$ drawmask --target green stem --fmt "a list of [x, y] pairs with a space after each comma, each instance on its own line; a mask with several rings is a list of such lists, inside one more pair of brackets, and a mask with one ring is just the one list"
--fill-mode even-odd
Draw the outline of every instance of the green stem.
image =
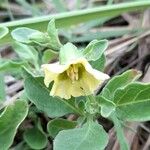
[[96, 103], [95, 97], [92, 95], [88, 95], [87, 98], [87, 100], [91, 101], [89, 102], [92, 103]]
[[123, 150], [129, 150], [129, 146], [125, 138], [125, 137], [122, 126], [120, 122], [116, 116], [114, 115], [116, 114], [112, 114], [111, 118], [114, 124], [115, 129], [117, 134], [117, 137], [119, 141], [120, 145], [120, 149]]
[[[81, 111], [77, 108], [70, 104], [69, 104], [67, 100], [63, 100], [63, 102], [75, 112], [79, 115], [84, 116], [83, 112]], [[61, 100], [62, 100], [62, 99], [61, 98]]]
[[90, 96], [86, 96], [86, 104], [85, 105], [87, 106], [85, 106], [87, 113], [88, 113], [94, 116], [95, 114], [99, 112], [99, 106], [96, 100], [95, 101], [95, 97], [92, 95], [88, 95]]

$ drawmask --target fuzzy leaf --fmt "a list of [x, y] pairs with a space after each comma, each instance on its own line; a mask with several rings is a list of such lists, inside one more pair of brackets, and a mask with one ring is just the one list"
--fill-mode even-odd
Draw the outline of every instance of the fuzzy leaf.
[[32, 63], [35, 62], [33, 63], [37, 63], [38, 59], [38, 53], [33, 47], [29, 46], [26, 45], [18, 42], [15, 42], [13, 45], [13, 47], [15, 51], [21, 59], [29, 61]]
[[0, 72], [11, 72], [16, 71], [14, 72], [19, 71], [21, 70], [19, 69], [23, 68], [21, 67], [25, 65], [25, 62], [21, 61], [16, 61], [4, 59], [2, 60], [0, 60]]
[[115, 94], [114, 97], [114, 102], [116, 105], [116, 113], [119, 117], [121, 119], [129, 121], [145, 121], [150, 120], [150, 84], [134, 83], [132, 83], [126, 86], [126, 87], [122, 89], [118, 89]]
[[61, 44], [58, 37], [58, 31], [55, 26], [55, 21], [53, 18], [49, 23], [47, 29], [48, 34], [50, 38], [50, 43], [53, 49], [57, 51], [59, 50], [62, 45]]
[[14, 137], [16, 133], [18, 127], [25, 118], [27, 114], [28, 110], [28, 106], [26, 101], [22, 100], [16, 100], [16, 101], [8, 105], [2, 113], [1, 112], [0, 119], [0, 148], [3, 150], [8, 150], [8, 149], [11, 145], [13, 142]]
[[35, 32], [31, 34], [30, 34], [28, 38], [29, 38], [29, 40], [36, 44], [37, 44], [44, 47], [49, 47], [50, 43], [50, 39], [47, 33], [39, 32]]
[[18, 28], [12, 31], [11, 34], [14, 40], [16, 40], [16, 41], [28, 44], [31, 43], [31, 40], [29, 39], [30, 35], [34, 33], [38, 32], [40, 31], [36, 30], [24, 27], [20, 27], [22, 28]]
[[58, 53], [53, 51], [49, 49], [45, 51], [44, 51], [42, 59], [43, 63], [48, 63], [52, 61], [57, 59], [58, 57]]
[[101, 57], [108, 46], [108, 42], [107, 40], [103, 40], [97, 41], [99, 40], [94, 40], [92, 41], [91, 41], [87, 47], [83, 50], [83, 56], [89, 61], [95, 61], [99, 59]]
[[59, 55], [59, 60], [61, 64], [65, 64], [70, 62], [70, 61], [81, 57], [82, 55], [81, 51], [78, 50], [76, 46], [71, 43], [69, 43], [65, 44], [63, 47], [61, 47]]
[[75, 128], [77, 126], [77, 122], [73, 121], [69, 121], [65, 119], [57, 118], [59, 119], [55, 119], [53, 120], [48, 122], [47, 127], [47, 128], [49, 135], [53, 137], [53, 138], [60, 132], [58, 131], [69, 129]]
[[111, 101], [108, 100], [101, 96], [97, 96], [96, 99], [98, 102], [101, 108], [101, 115], [106, 118], [110, 116], [115, 110], [115, 104]]
[[98, 124], [94, 122], [88, 122], [81, 128], [72, 129], [60, 131], [58, 135], [56, 137], [54, 141], [54, 150], [90, 150], [103, 150], [106, 146], [108, 141], [108, 137], [106, 133], [102, 127]]
[[36, 127], [29, 129], [27, 129], [24, 134], [24, 139], [27, 144], [33, 149], [41, 149], [45, 148], [48, 142], [46, 135], [42, 132]]
[[109, 100], [112, 100], [113, 102], [114, 96], [115, 91], [119, 88], [122, 88], [128, 84], [136, 80], [141, 76], [141, 72], [133, 69], [132, 69], [130, 70], [129, 70], [120, 75], [113, 77], [107, 84], [103, 89], [102, 94], [102, 96]]
[[96, 69], [100, 71], [104, 71], [106, 60], [106, 58], [104, 54], [102, 54], [102, 56], [100, 58], [95, 61], [90, 61], [90, 63], [94, 69]]

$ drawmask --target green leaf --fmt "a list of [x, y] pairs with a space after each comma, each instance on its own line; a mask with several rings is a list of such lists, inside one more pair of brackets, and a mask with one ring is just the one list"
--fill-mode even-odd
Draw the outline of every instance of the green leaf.
[[27, 129], [24, 134], [24, 139], [27, 144], [33, 149], [41, 149], [45, 148], [48, 142], [46, 135], [42, 132], [36, 127], [29, 129]]
[[39, 31], [31, 33], [28, 37], [29, 40], [34, 43], [44, 47], [49, 48], [55, 51], [59, 51], [61, 46], [62, 46], [59, 40], [58, 36], [58, 32], [56, 28], [55, 27], [55, 21], [53, 18], [49, 23], [47, 28], [47, 32], [46, 33], [40, 32]]
[[7, 106], [0, 116], [0, 148], [3, 150], [8, 150], [8, 149], [11, 145], [13, 142], [14, 137], [16, 133], [18, 127], [25, 118], [27, 114], [28, 110], [28, 106], [26, 101], [24, 100], [15, 100], [17, 101], [13, 102]]
[[30, 41], [41, 46], [46, 47], [50, 47], [50, 38], [47, 33], [39, 32], [35, 32], [31, 34], [28, 36], [28, 37]]
[[134, 69], [130, 69], [132, 70], [129, 70], [120, 75], [113, 77], [107, 84], [103, 89], [102, 94], [102, 96], [109, 100], [112, 100], [113, 102], [114, 96], [115, 91], [119, 88], [122, 88], [128, 84], [136, 80], [141, 76], [141, 72]]
[[97, 96], [96, 99], [99, 104], [99, 105], [101, 108], [101, 115], [106, 118], [110, 116], [115, 110], [115, 104], [111, 101], [108, 100], [101, 96]]
[[45, 51], [44, 51], [43, 55], [42, 60], [43, 63], [47, 63], [52, 62], [52, 61], [57, 59], [58, 57], [58, 53], [49, 49]]
[[103, 53], [102, 55], [98, 60], [94, 61], [90, 61], [90, 63], [94, 69], [96, 69], [100, 71], [103, 71], [105, 67], [106, 59], [105, 55]]
[[22, 27], [20, 28], [14, 29], [11, 33], [11, 37], [12, 35], [13, 39], [19, 42], [26, 43], [27, 44], [31, 43], [31, 40], [28, 38], [32, 35], [31, 34], [39, 32], [38, 33], [40, 32], [37, 30], [32, 29], [24, 27]]
[[92, 41], [91, 41], [87, 47], [83, 50], [83, 56], [89, 61], [95, 61], [99, 59], [101, 57], [108, 46], [108, 42], [107, 40], [103, 40], [97, 41], [99, 40], [94, 40]]
[[32, 63], [37, 64], [38, 58], [38, 53], [33, 47], [29, 46], [26, 45], [18, 42], [15, 42], [13, 45], [13, 47], [15, 51], [21, 59], [26, 60]]
[[66, 44], [62, 47], [61, 47], [59, 55], [59, 60], [61, 64], [66, 64], [70, 62], [70, 61], [81, 57], [82, 55], [81, 51], [78, 50], [76, 46], [71, 43], [68, 43]]
[[7, 34], [8, 34], [9, 31], [7, 27], [0, 27], [0, 40], [2, 38]]
[[114, 102], [116, 105], [116, 113], [120, 119], [126, 120], [129, 121], [145, 121], [150, 120], [150, 84], [144, 84], [140, 83], [136, 82], [138, 83], [132, 83], [128, 85], [124, 88], [122, 89], [118, 89], [115, 93], [114, 98]]
[[13, 38], [14, 39], [19, 42], [32, 45], [33, 47], [36, 43], [36, 47], [37, 45], [50, 48], [54, 50], [58, 50], [59, 47], [60, 49], [60, 44], [57, 39], [57, 41], [55, 41], [56, 39], [54, 39], [54, 34], [53, 36], [54, 32], [51, 36], [53, 37], [48, 37], [50, 36], [46, 33], [41, 32], [37, 30], [32, 29], [24, 27], [20, 27], [22, 28], [18, 28], [12, 31], [11, 34]]
[[5, 88], [4, 75], [2, 74], [0, 74], [0, 102], [4, 101], [6, 96]]
[[59, 119], [55, 119], [53, 120], [48, 122], [47, 127], [47, 128], [49, 135], [53, 137], [54, 138], [61, 130], [65, 130], [75, 128], [77, 126], [77, 122], [73, 121], [70, 121], [65, 119], [57, 118]]
[[51, 46], [53, 47], [51, 48], [57, 51], [59, 50], [62, 45], [61, 44], [58, 37], [58, 31], [55, 26], [55, 19], [52, 19], [48, 24], [47, 31], [50, 38], [50, 42], [49, 40]]
[[28, 97], [30, 101], [34, 103], [38, 109], [44, 111], [48, 116], [52, 118], [55, 117], [59, 117], [69, 113], [71, 113], [74, 111], [69, 107], [72, 107], [72, 105], [67, 102], [56, 97], [52, 97], [49, 95], [50, 91], [44, 84], [43, 78], [39, 77], [34, 77], [32, 76], [28, 73], [24, 71], [25, 77], [25, 84], [24, 89], [25, 87], [25, 92], [27, 93], [27, 97]]
[[88, 122], [81, 128], [72, 129], [60, 131], [58, 135], [56, 137], [54, 141], [54, 150], [90, 150], [103, 150], [106, 146], [108, 141], [108, 137], [106, 133], [102, 127], [98, 123], [92, 122]]
[[20, 71], [21, 68], [23, 68], [21, 67], [25, 65], [25, 62], [21, 61], [16, 61], [4, 59], [3, 59], [1, 60], [0, 61], [0, 72], [10, 72], [10, 73], [14, 71], [17, 72], [15, 71]]

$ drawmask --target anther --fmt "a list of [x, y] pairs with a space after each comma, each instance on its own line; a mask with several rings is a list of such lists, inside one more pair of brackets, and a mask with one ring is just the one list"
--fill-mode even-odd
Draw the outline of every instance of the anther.
[[67, 72], [68, 77], [73, 81], [71, 82], [77, 81], [79, 79], [78, 72], [78, 67], [74, 65], [71, 65], [67, 71]]

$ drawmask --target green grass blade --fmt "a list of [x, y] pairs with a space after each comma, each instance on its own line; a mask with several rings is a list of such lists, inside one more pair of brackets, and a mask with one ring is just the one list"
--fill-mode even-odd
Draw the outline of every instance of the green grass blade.
[[[80, 23], [96, 19], [102, 17], [119, 15], [123, 13], [128, 12], [140, 10], [150, 7], [150, 1], [148, 1], [144, 0], [144, 1], [126, 3], [116, 4], [109, 6], [103, 6], [95, 8], [83, 10], [68, 12], [54, 15], [50, 15], [41, 17], [38, 17], [27, 19], [16, 21], [5, 23], [1, 24], [4, 26], [8, 27], [11, 32], [14, 28], [22, 26], [36, 29], [41, 31], [45, 31], [48, 23], [50, 19], [55, 18], [56, 20], [56, 24], [57, 28], [59, 28], [69, 26]], [[10, 34], [9, 34], [2, 39], [1, 38], [0, 44], [4, 44], [9, 42], [12, 40], [10, 36]]]
[[[55, 8], [57, 11], [58, 12], [66, 12], [67, 11], [67, 7], [66, 9], [65, 4], [66, 6], [65, 1], [61, 0], [52, 0], [52, 2], [55, 6]], [[50, 0], [49, 1], [50, 3]]]
[[150, 28], [132, 28], [126, 27], [123, 27], [119, 28], [108, 28], [106, 31], [106, 29], [101, 31], [95, 32], [97, 33], [93, 32], [95, 33], [89, 31], [88, 33], [84, 33], [82, 36], [77, 36], [75, 35], [71, 38], [68, 40], [71, 42], [77, 43], [78, 42], [88, 42], [94, 39], [104, 39], [118, 37], [122, 36], [126, 34], [130, 34], [134, 35], [134, 36], [144, 32], [150, 30]]

